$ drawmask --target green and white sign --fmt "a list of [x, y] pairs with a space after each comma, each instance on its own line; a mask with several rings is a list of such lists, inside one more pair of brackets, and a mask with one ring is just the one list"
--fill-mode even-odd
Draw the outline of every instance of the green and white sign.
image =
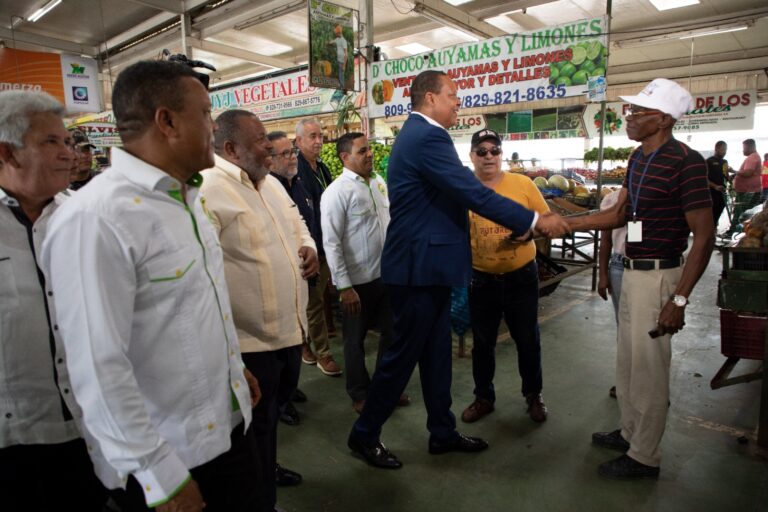
[[568, 24], [453, 46], [399, 59], [372, 63], [368, 95], [370, 102], [370, 117], [390, 117], [410, 113], [410, 87], [413, 80], [420, 72], [431, 69], [444, 71], [453, 79], [458, 88], [463, 108], [491, 106], [583, 95], [587, 92], [587, 83], [590, 76], [604, 76], [607, 65], [607, 18], [601, 17], [576, 21]]

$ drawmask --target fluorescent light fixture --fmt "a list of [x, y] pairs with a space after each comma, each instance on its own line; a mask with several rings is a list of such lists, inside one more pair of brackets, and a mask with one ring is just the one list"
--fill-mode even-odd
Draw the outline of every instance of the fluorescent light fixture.
[[307, 7], [307, 3], [306, 0], [298, 0], [291, 2], [289, 2], [268, 12], [256, 16], [234, 26], [234, 30], [243, 30], [275, 19], [302, 9]]
[[684, 7], [687, 6], [699, 4], [701, 2], [698, 0], [649, 0], [654, 6], [657, 10], [661, 11]]
[[491, 37], [490, 35], [480, 30], [475, 28], [464, 22], [447, 15], [445, 13], [436, 10], [422, 3], [418, 2], [414, 4], [413, 11], [431, 20], [446, 26], [448, 26], [474, 36], [484, 39]]
[[677, 40], [692, 38], [744, 30], [755, 25], [755, 19], [744, 21], [687, 30], [679, 30], [667, 33], [615, 41], [615, 46], [622, 49], [635, 48], [639, 48], [655, 44], [664, 43]]
[[680, 37], [681, 40], [712, 35], [722, 34], [732, 32], [747, 30], [748, 25], [738, 26], [738, 27], [715, 30], [700, 32], [696, 32]]
[[60, 4], [62, 0], [51, 0], [44, 5], [44, 6], [40, 8], [31, 15], [29, 19], [30, 22], [35, 22], [42, 18], [45, 15], [54, 8]]
[[414, 55], [431, 51], [433, 49], [417, 42], [413, 43], [409, 43], [401, 46], [396, 46], [397, 49], [409, 54]]
[[445, 0], [445, 2], [449, 4], [454, 6], [459, 5], [461, 5], [469, 2], [473, 0]]

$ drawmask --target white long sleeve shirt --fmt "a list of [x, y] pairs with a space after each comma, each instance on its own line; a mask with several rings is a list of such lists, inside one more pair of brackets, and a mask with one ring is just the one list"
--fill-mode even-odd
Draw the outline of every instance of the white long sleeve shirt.
[[60, 193], [44, 208], [40, 217], [32, 224], [26, 216], [15, 199], [0, 188], [0, 448], [16, 445], [43, 444], [58, 444], [84, 437], [94, 462], [94, 470], [105, 485], [116, 485], [120, 483], [116, 473], [100, 455], [92, 439], [80, 430], [81, 410], [75, 400], [68, 374], [64, 348], [57, 325], [51, 322], [55, 312], [53, 299], [47, 295], [50, 285], [39, 273], [36, 257], [40, 252], [50, 217], [66, 196]]
[[85, 428], [96, 438], [107, 460], [124, 478], [131, 473], [141, 485], [150, 508], [165, 500], [189, 479], [189, 470], [209, 461], [230, 449], [230, 433], [243, 418], [247, 427], [251, 413], [249, 393], [231, 312], [218, 239], [198, 195], [199, 175], [192, 179], [184, 200], [181, 193], [182, 184], [165, 173], [120, 149], [113, 149], [113, 166], [64, 203], [52, 218], [43, 248], [41, 261], [57, 301], [56, 319], [65, 344], [69, 373], [76, 400], [82, 406]]
[[302, 344], [302, 332], [307, 332], [308, 284], [302, 277], [298, 252], [301, 247], [317, 249], [296, 205], [276, 178], [268, 175], [255, 186], [244, 170], [216, 155], [216, 167], [202, 172], [204, 180], [201, 190], [214, 225], [219, 233], [224, 259], [224, 268], [233, 309], [233, 315], [242, 352], [258, 352], [273, 351]]
[[380, 176], [373, 174], [368, 181], [345, 167], [342, 174], [328, 186], [321, 198], [321, 221], [324, 246], [327, 260], [335, 286], [341, 290], [360, 284], [368, 283], [380, 277], [381, 273], [381, 256], [390, 219], [388, 198], [386, 184]]

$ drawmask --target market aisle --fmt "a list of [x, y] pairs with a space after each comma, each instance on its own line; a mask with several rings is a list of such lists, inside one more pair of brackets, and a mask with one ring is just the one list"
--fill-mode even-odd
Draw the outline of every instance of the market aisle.
[[[298, 407], [304, 419], [299, 427], [280, 426], [279, 461], [304, 475], [305, 482], [297, 488], [279, 489], [279, 504], [289, 511], [538, 511], [574, 511], [757, 510], [768, 502], [768, 463], [754, 455], [760, 381], [710, 391], [708, 382], [726, 358], [720, 355], [719, 314], [714, 302], [722, 260], [716, 252], [688, 307], [686, 330], [673, 338], [672, 406], [662, 446], [664, 460], [660, 481], [620, 482], [598, 478], [596, 466], [616, 455], [612, 452], [590, 445], [591, 432], [616, 428], [618, 413], [616, 402], [607, 395], [614, 378], [615, 330], [611, 305], [589, 291], [590, 277], [587, 272], [564, 281], [553, 294], [541, 300], [544, 398], [550, 411], [549, 420], [539, 427], [527, 417], [517, 374], [514, 345], [507, 339], [498, 347], [496, 412], [476, 424], [459, 426], [467, 434], [484, 436], [492, 447], [479, 455], [427, 455], [426, 417], [416, 375], [407, 389], [415, 401], [410, 407], [399, 409], [385, 426], [383, 441], [405, 462], [402, 471], [374, 470], [350, 455], [345, 440], [355, 415], [343, 389], [343, 380], [324, 377], [314, 367], [302, 367], [302, 384], [316, 393]], [[458, 415], [472, 400], [471, 359], [454, 359], [453, 410]], [[757, 361], [740, 362], [736, 372], [752, 371]], [[741, 434], [750, 439], [748, 446], [736, 442]], [[332, 349], [339, 354], [341, 349], [337, 338]]]

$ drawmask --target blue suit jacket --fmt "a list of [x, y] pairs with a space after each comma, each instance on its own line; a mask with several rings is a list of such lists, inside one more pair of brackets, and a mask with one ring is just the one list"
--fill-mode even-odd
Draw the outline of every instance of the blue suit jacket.
[[482, 185], [469, 168], [463, 166], [447, 131], [432, 125], [419, 115], [411, 114], [396, 139], [388, 165], [388, 181], [391, 221], [388, 227], [382, 258], [382, 280], [387, 284], [421, 286], [467, 286], [471, 275], [471, 250], [469, 241], [468, 214], [469, 209], [520, 234], [526, 233], [533, 221], [534, 213]]

